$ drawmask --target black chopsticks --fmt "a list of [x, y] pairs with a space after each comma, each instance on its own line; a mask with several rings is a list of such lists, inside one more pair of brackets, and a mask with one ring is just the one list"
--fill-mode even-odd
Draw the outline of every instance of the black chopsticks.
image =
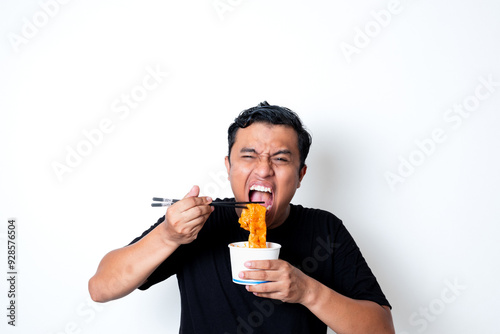
[[[237, 202], [221, 201], [217, 201], [209, 204], [210, 206], [229, 207], [246, 209], [248, 207], [244, 204], [262, 204], [265, 202]], [[160, 202], [158, 203], [152, 203], [151, 206], [154, 207], [163, 207], [170, 206], [175, 203], [179, 201], [178, 199], [169, 199], [165, 198], [153, 197], [152, 201], [156, 202]]]

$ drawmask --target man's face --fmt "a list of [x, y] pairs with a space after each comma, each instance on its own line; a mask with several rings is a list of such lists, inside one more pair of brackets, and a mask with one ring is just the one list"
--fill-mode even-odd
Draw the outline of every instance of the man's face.
[[305, 165], [299, 172], [300, 162], [300, 153], [298, 147], [298, 136], [293, 128], [282, 125], [273, 125], [265, 123], [254, 123], [246, 128], [238, 129], [234, 144], [231, 150], [230, 160], [226, 156], [226, 165], [231, 185], [236, 201], [264, 201], [267, 209], [266, 218], [267, 227], [272, 228], [281, 225], [289, 215], [289, 204], [295, 193], [306, 171]]

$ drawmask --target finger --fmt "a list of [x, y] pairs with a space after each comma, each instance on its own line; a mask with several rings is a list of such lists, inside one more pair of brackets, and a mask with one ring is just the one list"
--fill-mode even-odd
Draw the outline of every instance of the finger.
[[258, 297], [278, 300], [284, 302], [295, 302], [289, 297], [289, 292], [285, 292], [280, 284], [276, 282], [272, 282], [268, 283], [264, 283], [253, 285], [247, 285], [246, 290]]
[[193, 197], [198, 197], [200, 190], [198, 186], [196, 185], [194, 185], [191, 189], [184, 197], [184, 198]]
[[278, 259], [279, 260], [253, 260], [245, 262], [245, 266], [250, 269], [254, 269], [273, 270], [278, 270], [282, 267], [283, 261]]
[[[206, 200], [206, 197], [201, 197], [201, 200], [197, 200], [195, 199], [199, 197], [200, 190], [199, 186], [195, 185], [191, 188], [191, 189], [183, 198], [183, 200], [179, 201], [186, 205], [190, 205], [186, 207], [182, 205], [177, 205], [177, 207], [181, 207], [182, 211], [186, 210], [190, 207], [203, 204]], [[187, 199], [190, 198], [190, 200], [184, 200]]]
[[185, 222], [184, 225], [186, 228], [194, 230], [197, 229], [201, 229], [211, 213], [212, 212], [208, 212], [208, 213], [191, 219]]
[[280, 277], [280, 273], [277, 271], [256, 270], [254, 271], [243, 271], [238, 274], [241, 279], [250, 280], [266, 281], [270, 282], [274, 282], [278, 281]]
[[265, 296], [273, 296], [269, 298], [271, 298], [275, 297], [277, 300], [279, 296], [281, 299], [284, 295], [281, 291], [279, 283], [274, 282], [270, 282], [268, 283], [263, 283], [252, 285], [247, 285], [246, 287], [247, 291], [248, 291], [260, 297]]
[[182, 218], [183, 221], [188, 222], [207, 216], [213, 212], [214, 209], [215, 208], [206, 204], [201, 204], [189, 208], [179, 213]]
[[172, 229], [172, 233], [179, 235], [183, 235], [189, 237], [196, 236], [203, 227], [208, 218], [210, 214], [209, 212], [208, 214], [198, 217], [189, 221], [182, 219], [172, 224], [168, 224]]
[[[193, 197], [184, 199], [181, 201], [176, 203], [167, 210], [166, 217], [167, 222], [178, 230], [183, 229], [184, 231], [191, 230], [199, 225], [203, 225], [213, 211], [213, 207], [205, 204], [202, 204], [207, 200], [202, 198]], [[190, 204], [185, 202], [191, 202]]]
[[198, 206], [207, 206], [212, 202], [212, 198], [207, 196], [203, 197], [187, 197], [174, 204], [169, 210], [171, 209], [180, 213], [188, 211], [193, 208], [194, 208]]

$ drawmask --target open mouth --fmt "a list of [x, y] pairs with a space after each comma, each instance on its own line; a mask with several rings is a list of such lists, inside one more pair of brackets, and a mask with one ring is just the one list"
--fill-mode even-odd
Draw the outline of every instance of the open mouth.
[[255, 202], [264, 202], [263, 206], [269, 211], [273, 204], [273, 193], [271, 188], [260, 185], [252, 185], [250, 188], [249, 193], [249, 197], [250, 201]]

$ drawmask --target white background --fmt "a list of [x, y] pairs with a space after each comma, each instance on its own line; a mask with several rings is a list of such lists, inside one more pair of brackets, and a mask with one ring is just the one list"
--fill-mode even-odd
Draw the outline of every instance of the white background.
[[[105, 253], [128, 243], [163, 215], [163, 210], [150, 208], [151, 196], [181, 197], [196, 183], [205, 195], [232, 196], [224, 175], [223, 159], [227, 152], [226, 129], [239, 112], [264, 100], [296, 110], [313, 136], [308, 172], [293, 202], [326, 209], [340, 217], [354, 236], [392, 305], [396, 333], [498, 333], [499, 266], [500, 124], [500, 3], [494, 0], [444, 1], [228, 1], [175, 1], [1, 1], [0, 5], [0, 241], [2, 277], [6, 275], [7, 218], [18, 219], [18, 308], [16, 328], [7, 325], [7, 281], [0, 280], [1, 333], [178, 333], [179, 300], [175, 278], [117, 301], [99, 305], [89, 301], [87, 283]], [[150, 91], [141, 87], [150, 70], [159, 72], [158, 81], [148, 80]], [[462, 117], [452, 108], [469, 103]], [[127, 108], [122, 99], [127, 95], [137, 98]], [[434, 131], [440, 131], [439, 143], [430, 144]], [[68, 152], [79, 149], [83, 156], [78, 160]], [[107, 133], [95, 132], [104, 121]], [[394, 181], [392, 187], [386, 176], [390, 172]], [[84, 133], [94, 135], [92, 145]], [[67, 166], [57, 173], [53, 166]], [[497, 83], [484, 86], [485, 79]]]

